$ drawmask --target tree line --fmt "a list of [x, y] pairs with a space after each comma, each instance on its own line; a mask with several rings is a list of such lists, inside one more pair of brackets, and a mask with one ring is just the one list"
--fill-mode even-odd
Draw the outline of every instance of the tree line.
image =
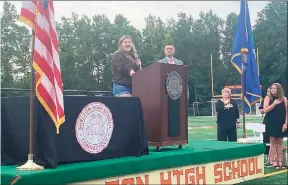
[[[63, 17], [56, 23], [59, 43], [59, 51], [64, 90], [111, 90], [111, 81], [112, 77], [111, 64], [112, 55], [116, 51], [119, 38], [123, 35], [130, 35], [133, 39], [144, 67], [149, 65], [164, 57], [163, 48], [166, 43], [173, 43], [176, 48], [176, 57], [183, 61], [187, 65], [189, 74], [188, 79], [190, 91], [190, 102], [197, 101], [207, 101], [212, 98], [210, 67], [210, 57], [212, 53], [213, 59], [214, 87], [214, 94], [220, 94], [221, 89], [226, 85], [241, 85], [240, 75], [231, 64], [231, 55], [233, 39], [238, 17], [236, 13], [230, 13], [224, 20], [211, 11], [199, 13], [199, 18], [195, 18], [180, 11], [177, 19], [169, 18], [164, 21], [158, 17], [150, 15], [145, 19], [146, 25], [144, 29], [140, 30], [131, 25], [128, 19], [119, 14], [115, 16], [114, 22], [110, 21], [106, 15], [94, 15], [91, 19], [86, 15], [78, 15], [74, 13], [68, 17]], [[258, 13], [256, 24], [253, 28], [254, 44], [259, 50], [260, 78], [263, 94], [270, 83], [277, 82], [282, 83], [287, 95], [287, 1], [269, 2], [263, 10]], [[18, 22], [18, 15], [15, 6], [5, 0], [3, 7], [3, 11], [1, 19], [1, 88], [29, 88], [31, 53], [31, 31]]]

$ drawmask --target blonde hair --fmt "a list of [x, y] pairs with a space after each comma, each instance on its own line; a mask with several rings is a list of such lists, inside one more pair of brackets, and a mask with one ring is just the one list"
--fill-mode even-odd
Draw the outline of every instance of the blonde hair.
[[277, 83], [273, 83], [270, 87], [270, 93], [272, 97], [274, 95], [271, 93], [271, 89], [273, 85], [276, 86], [277, 90], [277, 92], [276, 97], [281, 100], [284, 98], [284, 92], [282, 87], [281, 84]]
[[230, 89], [226, 87], [222, 89], [221, 92], [221, 93], [226, 92], [228, 92], [230, 97], [231, 97], [231, 89]]
[[131, 48], [132, 49], [128, 52], [130, 56], [131, 56], [135, 59], [134, 60], [139, 58], [137, 52], [137, 51], [133, 42], [133, 40], [130, 36], [126, 35], [124, 35], [119, 39], [118, 44], [118, 50], [116, 51], [122, 52], [126, 52], [123, 50], [122, 43], [125, 39], [130, 39], [132, 43]]

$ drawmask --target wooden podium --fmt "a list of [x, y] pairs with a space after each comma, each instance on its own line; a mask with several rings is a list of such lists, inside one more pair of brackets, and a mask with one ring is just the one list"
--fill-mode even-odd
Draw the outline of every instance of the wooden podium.
[[[187, 99], [187, 67], [183, 65], [177, 65], [161, 63], [155, 63], [134, 74], [132, 80], [132, 95], [135, 97], [140, 97], [144, 116], [145, 128], [149, 145], [155, 146], [158, 151], [164, 146], [179, 145], [179, 149], [183, 147], [181, 146], [188, 143], [188, 112], [187, 105], [188, 107]], [[182, 83], [180, 84], [182, 90], [179, 90], [179, 77]]]

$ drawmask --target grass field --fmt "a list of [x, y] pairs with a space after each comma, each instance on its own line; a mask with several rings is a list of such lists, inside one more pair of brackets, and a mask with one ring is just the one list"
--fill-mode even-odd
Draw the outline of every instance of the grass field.
[[[207, 117], [206, 116], [202, 116], [200, 117], [189, 117], [188, 121], [189, 137], [189, 141], [194, 140], [216, 140], [216, 118], [211, 116]], [[287, 184], [287, 177], [288, 179], [287, 172], [288, 174], [287, 169], [285, 170], [277, 170], [273, 168], [265, 168], [265, 176], [268, 176], [263, 178], [240, 183], [241, 185], [264, 184]], [[255, 122], [262, 123], [263, 119], [263, 117], [259, 116], [250, 116], [246, 117], [246, 122]], [[243, 132], [243, 128], [241, 128], [237, 130], [238, 138], [242, 136]], [[252, 131], [248, 131], [246, 132], [248, 136], [252, 136]], [[273, 173], [275, 172], [276, 174]]]

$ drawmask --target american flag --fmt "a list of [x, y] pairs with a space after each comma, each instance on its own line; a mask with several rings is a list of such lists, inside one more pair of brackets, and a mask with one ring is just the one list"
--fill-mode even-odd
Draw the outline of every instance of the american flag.
[[56, 127], [58, 135], [60, 125], [64, 123], [65, 119], [63, 99], [63, 87], [61, 74], [59, 57], [58, 48], [58, 43], [56, 31], [56, 26], [54, 16], [54, 12], [53, 1], [44, 0], [40, 1], [33, 0], [29, 1], [23, 1], [19, 20], [30, 26], [34, 30], [35, 36], [35, 43], [34, 47], [33, 66], [36, 72], [36, 95], [39, 101], [43, 106], [53, 121]]

